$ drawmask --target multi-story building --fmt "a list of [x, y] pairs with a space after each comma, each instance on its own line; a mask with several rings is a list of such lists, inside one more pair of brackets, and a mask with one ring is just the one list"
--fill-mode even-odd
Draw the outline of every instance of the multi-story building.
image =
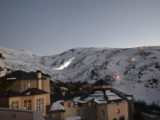
[[67, 117], [72, 116], [79, 116], [84, 120], [133, 120], [133, 96], [131, 95], [127, 95], [115, 89], [111, 88], [107, 85], [107, 88], [104, 88], [104, 86], [101, 88], [97, 88], [92, 90], [88, 92], [84, 92], [79, 95], [73, 96], [72, 99], [64, 99], [62, 98], [54, 102], [53, 103], [50, 110], [49, 115], [51, 117], [56, 118], [60, 120], [65, 120]]
[[[32, 110], [37, 110], [42, 111], [43, 115], [46, 115], [46, 112], [47, 108], [50, 104], [50, 76], [45, 74], [41, 73], [41, 71], [33, 72], [27, 72], [19, 70], [13, 72], [9, 71], [6, 75], [0, 78], [0, 86], [1, 84], [0, 93], [0, 107], [7, 107], [15, 109]], [[1, 64], [4, 69], [3, 65], [5, 64]]]

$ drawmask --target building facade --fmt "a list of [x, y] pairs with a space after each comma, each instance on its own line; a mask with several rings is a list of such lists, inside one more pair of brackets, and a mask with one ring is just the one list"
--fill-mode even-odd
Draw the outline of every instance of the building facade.
[[51, 105], [50, 104], [50, 78], [49, 76], [44, 74], [39, 71], [35, 72], [26, 72], [18, 70], [19, 71], [15, 71], [0, 78], [0, 80], [1, 84], [8, 83], [6, 84], [10, 86], [5, 87], [7, 88], [1, 93], [0, 102], [1, 100], [0, 106], [3, 107], [7, 107], [15, 109], [31, 110], [35, 110], [42, 111], [43, 115], [46, 115], [47, 110], [47, 106]]
[[134, 110], [133, 103], [133, 96], [131, 95], [127, 95], [115, 89], [111, 88], [102, 88], [104, 87], [96, 89], [86, 92], [82, 93], [81, 95], [73, 96], [73, 98], [69, 100], [62, 99], [54, 102], [53, 103], [49, 113], [50, 117], [59, 119], [60, 120], [64, 120], [69, 116], [79, 116], [84, 120], [133, 120], [133, 114]]

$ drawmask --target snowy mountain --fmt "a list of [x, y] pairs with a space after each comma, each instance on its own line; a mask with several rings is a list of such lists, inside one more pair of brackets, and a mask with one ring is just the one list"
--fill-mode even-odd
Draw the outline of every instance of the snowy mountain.
[[58, 55], [48, 56], [41, 56], [32, 52], [23, 50], [24, 51], [19, 51], [8, 49], [0, 46], [0, 51], [6, 59], [5, 61], [6, 67], [11, 69], [18, 70], [33, 71], [40, 70], [45, 73], [50, 74], [53, 78], [53, 80], [68, 81], [85, 81], [90, 83], [94, 83], [97, 80], [103, 79], [107, 80], [112, 83], [113, 87], [122, 91], [129, 94], [133, 94], [136, 99], [140, 100], [144, 100], [149, 103], [155, 102], [160, 104], [160, 94], [159, 96], [160, 90], [160, 47], [151, 47], [145, 46], [147, 47], [131, 48], [122, 49], [104, 48], [77, 48], [71, 49]]

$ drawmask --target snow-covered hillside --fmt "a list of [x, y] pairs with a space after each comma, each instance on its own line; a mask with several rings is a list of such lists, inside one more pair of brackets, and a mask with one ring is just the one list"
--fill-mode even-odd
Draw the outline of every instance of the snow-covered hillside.
[[132, 48], [122, 49], [100, 48], [77, 48], [71, 49], [63, 53], [58, 55], [48, 56], [41, 56], [31, 52], [27, 51], [18, 51], [0, 47], [0, 51], [6, 59], [6, 67], [17, 70], [19, 69], [27, 71], [31, 71], [40, 70], [45, 73], [50, 74], [54, 80], [67, 81], [86, 81], [93, 84], [96, 80], [103, 79], [107, 80], [112, 83], [114, 87], [126, 93], [133, 94], [136, 99], [144, 100], [149, 103], [153, 102], [160, 103], [160, 94], [159, 96], [160, 90], [160, 47], [148, 47]]

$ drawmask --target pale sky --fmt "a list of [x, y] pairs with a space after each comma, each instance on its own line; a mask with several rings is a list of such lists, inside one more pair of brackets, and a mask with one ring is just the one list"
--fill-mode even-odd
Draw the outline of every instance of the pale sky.
[[69, 49], [79, 47], [99, 47], [124, 48], [141, 46], [148, 45], [152, 45], [156, 46], [160, 45], [160, 0], [0, 0], [0, 46], [6, 47], [19, 50], [29, 50], [38, 53], [42, 55], [50, 55], [57, 54]]

